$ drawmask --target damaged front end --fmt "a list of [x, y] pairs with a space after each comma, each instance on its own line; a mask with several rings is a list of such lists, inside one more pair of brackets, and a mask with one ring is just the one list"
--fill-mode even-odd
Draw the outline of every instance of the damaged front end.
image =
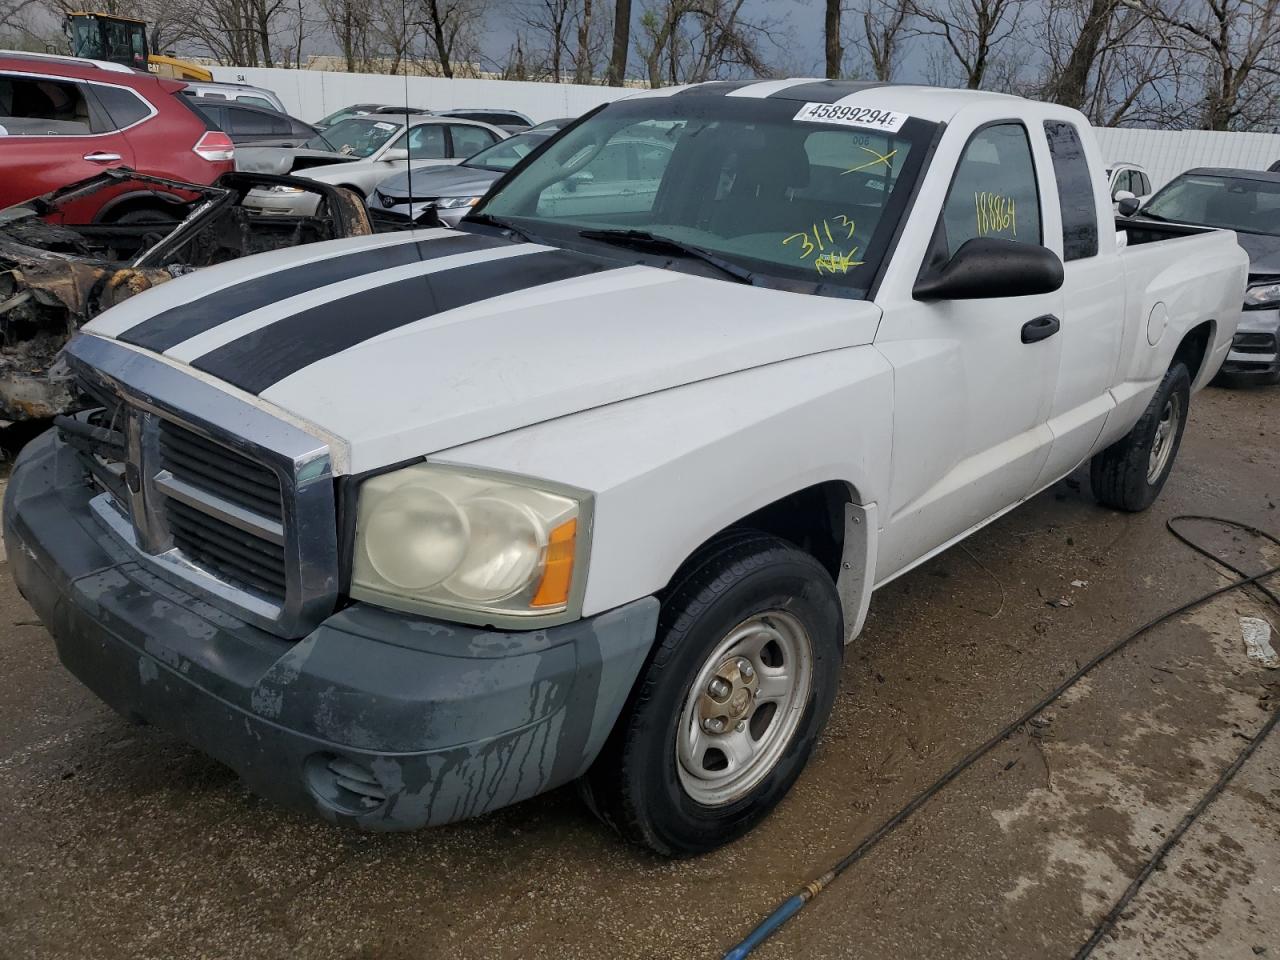
[[[319, 241], [370, 234], [371, 228], [363, 202], [349, 191], [301, 178], [236, 172], [222, 176], [213, 186], [197, 185], [115, 169], [0, 211], [0, 420], [11, 423], [49, 418], [74, 408], [70, 379], [57, 365], [58, 352], [80, 326], [121, 301], [195, 269], [262, 252]], [[262, 217], [243, 207], [243, 198], [251, 189], [278, 185], [297, 187], [321, 196], [315, 215], [300, 217]]]

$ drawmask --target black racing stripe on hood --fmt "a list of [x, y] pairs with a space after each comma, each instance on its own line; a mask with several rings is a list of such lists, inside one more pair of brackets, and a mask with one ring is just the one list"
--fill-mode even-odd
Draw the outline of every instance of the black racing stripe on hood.
[[171, 308], [137, 324], [119, 335], [121, 341], [158, 352], [162, 352], [233, 319], [258, 309], [329, 284], [421, 261], [508, 245], [509, 241], [475, 234], [460, 234], [411, 242], [335, 256], [285, 269], [214, 291], [197, 301]]
[[821, 80], [790, 86], [770, 94], [768, 99], [783, 99], [808, 102], [833, 103], [845, 97], [865, 90], [892, 85], [884, 82], [841, 80]]
[[693, 95], [702, 95], [706, 96], [725, 95], [736, 90], [759, 83], [761, 81], [754, 79], [749, 80], [727, 81], [711, 81], [696, 84], [685, 89], [675, 92], [672, 96], [682, 97]]
[[[410, 278], [327, 303], [285, 318], [228, 343], [192, 361], [193, 366], [256, 395], [306, 367], [394, 329], [446, 311], [556, 281], [578, 277], [617, 267], [616, 263], [562, 250], [552, 250], [462, 266]], [[370, 385], [376, 391], [376, 370]]]

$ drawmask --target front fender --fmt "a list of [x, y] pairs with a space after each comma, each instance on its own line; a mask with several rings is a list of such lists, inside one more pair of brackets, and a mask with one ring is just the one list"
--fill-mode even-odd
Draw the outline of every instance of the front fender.
[[[867, 508], [882, 498], [889, 478], [892, 420], [892, 370], [880, 352], [866, 346], [835, 350], [739, 372], [586, 411], [444, 451], [430, 460], [495, 469], [557, 481], [593, 491], [596, 497], [584, 616], [609, 609], [661, 589], [698, 545], [741, 518], [789, 494], [833, 479], [849, 485], [853, 502]], [[865, 611], [862, 587], [852, 586], [851, 628]], [[874, 530], [859, 540], [874, 550]], [[874, 569], [874, 557], [862, 557], [861, 563]]]

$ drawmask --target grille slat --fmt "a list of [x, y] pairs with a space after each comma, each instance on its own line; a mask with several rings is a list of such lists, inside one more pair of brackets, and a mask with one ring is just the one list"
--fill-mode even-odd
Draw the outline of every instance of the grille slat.
[[[173, 541], [188, 559], [228, 580], [283, 603], [288, 588], [284, 547], [247, 532], [216, 515], [211, 503], [209, 512], [170, 496], [164, 499], [164, 512]], [[161, 420], [159, 427], [160, 466], [185, 484], [264, 517], [283, 523], [284, 513], [278, 479], [269, 468], [228, 447], [205, 438], [173, 422]]]

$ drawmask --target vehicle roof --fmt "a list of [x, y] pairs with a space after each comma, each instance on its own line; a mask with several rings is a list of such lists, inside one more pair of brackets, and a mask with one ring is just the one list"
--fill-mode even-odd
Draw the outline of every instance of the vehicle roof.
[[246, 83], [223, 81], [200, 81], [186, 81], [188, 86], [194, 88], [223, 89], [232, 89], [242, 91], [253, 91], [262, 92], [277, 96], [273, 91], [267, 88]]
[[484, 107], [456, 107], [443, 111], [439, 111], [443, 115], [450, 115], [463, 112], [470, 113], [508, 114], [524, 118], [525, 120], [529, 120], [528, 116], [517, 110], [506, 108]]
[[119, 63], [62, 55], [20, 51], [0, 50], [0, 68], [6, 69], [48, 73], [52, 75], [78, 79], [102, 79], [101, 74], [106, 72], [118, 75], [122, 74], [137, 79], [152, 76]]
[[1136, 162], [1124, 160], [1117, 160], [1107, 162], [1108, 169], [1114, 169], [1122, 167], [1127, 168], [1134, 169], [1145, 172], [1145, 167], [1141, 164]]
[[871, 81], [835, 80], [802, 77], [776, 80], [716, 81], [637, 92], [623, 99], [671, 96], [731, 96], [737, 98], [781, 99], [799, 102], [833, 103], [857, 96], [857, 104], [872, 105], [936, 122], [949, 121], [963, 108], [981, 103], [1003, 104], [1018, 103], [1038, 108], [1046, 105], [1020, 97], [996, 92]]
[[231, 106], [238, 110], [247, 111], [274, 118], [284, 118], [300, 124], [310, 129], [315, 129], [313, 125], [290, 115], [271, 108], [235, 101], [227, 101], [208, 98], [198, 98], [194, 98], [193, 106], [200, 110]]
[[1200, 167], [1184, 171], [1179, 177], [1191, 175], [1205, 175], [1229, 177], [1271, 183], [1280, 183], [1280, 171], [1275, 172], [1235, 168], [1220, 168]]

